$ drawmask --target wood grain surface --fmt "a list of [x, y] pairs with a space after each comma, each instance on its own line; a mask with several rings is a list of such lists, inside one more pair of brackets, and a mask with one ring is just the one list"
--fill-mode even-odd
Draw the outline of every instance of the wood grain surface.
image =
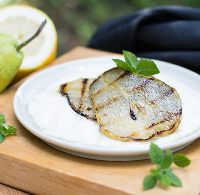
[[[99, 195], [107, 195], [113, 194], [117, 195], [140, 194], [189, 194], [200, 194], [200, 183], [199, 179], [200, 171], [200, 139], [198, 139], [190, 145], [178, 152], [188, 156], [192, 161], [191, 165], [185, 169], [172, 166], [174, 173], [180, 177], [183, 183], [183, 188], [172, 186], [168, 188], [164, 188], [158, 183], [154, 189], [146, 191], [142, 189], [142, 183], [144, 178], [154, 166], [150, 160], [146, 160], [126, 162], [112, 162], [92, 160], [73, 156], [59, 151], [49, 146], [32, 134], [19, 123], [14, 113], [13, 106], [13, 98], [17, 89], [29, 76], [4, 91], [0, 96], [0, 112], [5, 115], [7, 124], [15, 126], [18, 129], [16, 135], [11, 135], [6, 137], [4, 142], [0, 146], [0, 183], [5, 184], [0, 186], [0, 191], [3, 190], [8, 194], [24, 194], [24, 192], [17, 191], [10, 193], [9, 190], [15, 188], [33, 194], [56, 194], [60, 195], [64, 194]], [[63, 62], [84, 58], [106, 56], [114, 54], [110, 53], [81, 47], [76, 48], [57, 59], [49, 65], [38, 71]], [[6, 187], [10, 186], [14, 188]]]
[[20, 190], [16, 189], [13, 188], [2, 184], [0, 184], [0, 195], [29, 195], [29, 193], [24, 192]]

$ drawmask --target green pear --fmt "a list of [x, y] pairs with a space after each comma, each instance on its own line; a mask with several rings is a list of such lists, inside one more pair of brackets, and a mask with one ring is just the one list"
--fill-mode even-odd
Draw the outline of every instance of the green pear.
[[6, 89], [6, 88], [11, 82], [15, 76], [18, 71], [23, 59], [23, 53], [21, 50], [19, 51], [16, 50], [16, 47], [19, 45], [17, 40], [10, 36], [6, 35], [0, 34], [0, 93]]
[[39, 35], [46, 23], [46, 19], [40, 26], [36, 33], [29, 39], [25, 41], [21, 44], [19, 45], [18, 41], [12, 37], [7, 35], [0, 34], [0, 93], [4, 91], [8, 86], [11, 82], [15, 76], [19, 69], [23, 60], [24, 55], [21, 49]]

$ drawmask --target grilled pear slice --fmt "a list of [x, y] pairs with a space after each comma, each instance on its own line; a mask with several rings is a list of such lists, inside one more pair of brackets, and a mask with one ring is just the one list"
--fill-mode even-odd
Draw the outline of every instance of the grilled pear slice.
[[94, 78], [80, 78], [80, 79], [66, 83], [62, 84], [60, 87], [60, 89], [61, 95], [66, 96], [68, 100], [69, 104], [73, 110], [80, 114], [80, 115], [84, 116], [88, 119], [96, 120], [96, 117], [92, 99], [91, 98], [89, 92], [89, 87], [92, 82], [93, 82]]
[[110, 138], [123, 141], [149, 141], [159, 137], [166, 136], [174, 132], [178, 127], [180, 123], [182, 114], [182, 107], [181, 100], [176, 90], [160, 80], [153, 77], [148, 77], [127, 71], [116, 67], [105, 72], [96, 79], [91, 84], [89, 88], [92, 100], [93, 100], [97, 121], [100, 126], [100, 131], [105, 135]]

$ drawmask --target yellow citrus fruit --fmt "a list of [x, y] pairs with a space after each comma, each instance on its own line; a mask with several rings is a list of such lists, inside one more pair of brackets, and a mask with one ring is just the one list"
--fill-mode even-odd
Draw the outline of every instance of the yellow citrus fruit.
[[14, 83], [36, 70], [49, 63], [56, 57], [57, 49], [57, 34], [56, 29], [54, 24], [47, 14], [40, 10], [36, 8], [30, 6], [22, 5], [13, 5], [5, 7], [0, 9], [0, 34], [6, 34], [11, 36], [18, 40], [19, 44], [33, 36], [38, 29], [41, 23], [46, 19], [47, 23], [38, 37], [37, 37], [22, 49], [24, 54], [24, 58], [19, 70], [14, 79], [12, 83]]

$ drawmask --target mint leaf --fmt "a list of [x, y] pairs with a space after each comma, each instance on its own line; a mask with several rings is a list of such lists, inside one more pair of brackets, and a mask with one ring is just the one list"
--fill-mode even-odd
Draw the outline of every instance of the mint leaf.
[[160, 183], [165, 186], [170, 186], [171, 185], [170, 178], [166, 175], [161, 175], [160, 179]]
[[13, 126], [8, 125], [9, 129], [7, 130], [7, 134], [9, 134], [16, 133], [17, 129]]
[[131, 72], [135, 72], [136, 74], [137, 70], [135, 68], [129, 65], [125, 62], [121, 60], [117, 59], [113, 59], [114, 62], [116, 63], [117, 67], [124, 69]]
[[136, 55], [130, 52], [123, 50], [123, 53], [126, 63], [131, 66], [135, 68], [136, 69], [138, 65], [138, 63], [139, 63], [137, 58]]
[[157, 67], [155, 63], [152, 61], [148, 59], [141, 59], [139, 62], [137, 69], [137, 73], [140, 74], [144, 75], [145, 76], [149, 76], [160, 73], [160, 72]]
[[4, 126], [3, 124], [2, 127], [0, 128], [0, 132], [4, 137], [7, 133], [7, 130]]
[[16, 132], [16, 128], [12, 126], [3, 124], [0, 130], [0, 132], [3, 136], [14, 133]]
[[151, 173], [155, 175], [158, 175], [159, 174], [159, 170], [157, 169], [151, 169]]
[[3, 136], [0, 132], [0, 142], [1, 144], [4, 140], [5, 136]]
[[158, 165], [162, 165], [161, 164], [163, 160], [163, 151], [155, 144], [151, 143], [150, 148], [149, 154], [152, 161], [154, 163]]
[[148, 59], [144, 59], [138, 60], [135, 54], [132, 53], [128, 51], [123, 50], [123, 54], [124, 56], [125, 62], [121, 60], [117, 59], [113, 59], [114, 62], [116, 63], [117, 67], [124, 69], [128, 71], [137, 73], [145, 76], [149, 76], [160, 73], [160, 72], [155, 63], [152, 61]]
[[150, 189], [154, 187], [158, 179], [159, 181], [160, 179], [160, 183], [165, 186], [167, 186], [174, 185], [178, 187], [182, 187], [182, 183], [180, 179], [173, 173], [172, 172], [172, 168], [171, 170], [170, 166], [173, 161], [177, 166], [181, 167], [185, 167], [189, 165], [191, 162], [187, 157], [181, 154], [176, 154], [173, 158], [172, 151], [170, 150], [166, 150], [166, 154], [164, 157], [162, 150], [155, 144], [151, 143], [149, 153], [151, 159], [153, 163], [157, 164], [157, 169], [151, 169], [151, 174], [145, 177], [144, 181], [143, 182], [143, 188], [146, 189]]
[[17, 129], [15, 127], [8, 125], [5, 124], [5, 117], [4, 115], [0, 113], [0, 143], [1, 143], [3, 142], [6, 135], [10, 134], [15, 133]]
[[170, 166], [173, 161], [172, 151], [170, 150], [166, 150], [166, 155], [163, 160], [162, 164], [162, 168], [165, 169], [169, 167], [170, 167]]
[[0, 113], [0, 124], [3, 123], [1, 124], [5, 124], [5, 119], [4, 115]]
[[150, 174], [151, 175], [147, 175], [144, 180], [143, 183], [143, 188], [146, 190], [151, 189], [156, 185], [158, 178], [156, 175]]
[[9, 126], [5, 124], [1, 125], [7, 130], [9, 129]]
[[182, 187], [182, 183], [181, 180], [172, 172], [170, 171], [166, 173], [170, 179], [171, 184], [172, 184], [178, 187]]
[[178, 166], [180, 167], [184, 167], [188, 166], [191, 162], [187, 157], [182, 154], [176, 154], [173, 158], [174, 163]]

